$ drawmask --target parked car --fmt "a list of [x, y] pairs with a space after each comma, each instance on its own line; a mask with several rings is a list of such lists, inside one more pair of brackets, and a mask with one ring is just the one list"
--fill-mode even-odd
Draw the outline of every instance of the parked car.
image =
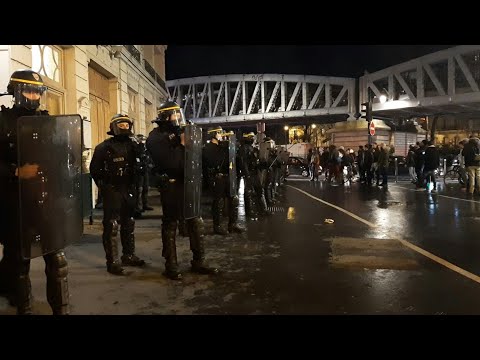
[[302, 158], [298, 157], [289, 157], [289, 159], [287, 163], [286, 176], [293, 175], [299, 175], [304, 177], [308, 177], [309, 175], [308, 166], [306, 160]]
[[406, 165], [406, 158], [405, 156], [397, 155], [391, 155], [389, 158], [389, 164], [388, 173], [393, 175], [395, 172], [395, 159], [397, 159], [398, 173], [398, 175], [408, 175], [408, 168]]

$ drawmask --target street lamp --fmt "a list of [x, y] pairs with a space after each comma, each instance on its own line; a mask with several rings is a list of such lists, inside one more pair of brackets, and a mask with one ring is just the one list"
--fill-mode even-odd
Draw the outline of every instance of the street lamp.
[[311, 127], [313, 129], [317, 128], [316, 127], [316, 124], [312, 124]]
[[288, 132], [289, 128], [286, 124], [284, 127], [285, 133], [285, 145], [288, 145]]
[[387, 101], [390, 94], [388, 92], [384, 87], [379, 97], [380, 104], [381, 102], [382, 104], [386, 102]]

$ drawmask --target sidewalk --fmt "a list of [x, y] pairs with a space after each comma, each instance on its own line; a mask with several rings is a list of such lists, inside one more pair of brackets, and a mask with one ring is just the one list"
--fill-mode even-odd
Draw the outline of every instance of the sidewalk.
[[[263, 253], [261, 244], [248, 241], [247, 233], [222, 236], [212, 234], [212, 221], [207, 207], [204, 206], [206, 235], [205, 239], [206, 257], [209, 265], [218, 266], [222, 273], [216, 277], [189, 273], [191, 254], [188, 238], [177, 236], [177, 249], [179, 266], [184, 275], [183, 281], [178, 282], [167, 279], [161, 274], [164, 270], [164, 260], [162, 256], [161, 229], [161, 212], [159, 194], [153, 189], [149, 195], [150, 204], [155, 210], [146, 212], [144, 218], [136, 220], [136, 254], [147, 262], [147, 266], [143, 268], [126, 267], [129, 275], [121, 277], [110, 274], [106, 271], [105, 258], [101, 237], [102, 231], [102, 210], [94, 210], [94, 225], [88, 225], [88, 217], [84, 223], [84, 235], [80, 242], [71, 245], [66, 248], [66, 253], [69, 263], [69, 282], [71, 314], [106, 314], [110, 315], [127, 314], [193, 314], [211, 312], [216, 313], [220, 303], [232, 298], [236, 294], [250, 291], [249, 273], [254, 272], [256, 268], [255, 262]], [[50, 314], [51, 310], [46, 300], [46, 283], [43, 258], [32, 259], [30, 272], [34, 302], [33, 310], [35, 314]], [[9, 306], [5, 298], [0, 297], [0, 314], [15, 314], [15, 309]], [[120, 239], [119, 248], [121, 253]]]

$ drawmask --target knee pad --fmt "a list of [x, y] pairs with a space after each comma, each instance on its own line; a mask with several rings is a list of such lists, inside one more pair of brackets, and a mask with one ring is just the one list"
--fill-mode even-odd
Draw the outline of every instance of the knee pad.
[[111, 233], [112, 236], [116, 236], [118, 232], [118, 222], [115, 220], [108, 220], [110, 221], [103, 222], [104, 230], [104, 232]]
[[195, 234], [197, 234], [202, 235], [204, 231], [204, 222], [202, 218], [201, 217], [197, 217], [192, 219], [190, 219], [186, 221], [190, 224], [189, 225]]
[[129, 232], [134, 232], [135, 220], [131, 217], [127, 219], [123, 225], [122, 223], [122, 230]]
[[110, 225], [112, 229], [112, 236], [116, 236], [118, 232], [118, 227], [119, 229], [118, 222], [115, 220], [114, 220], [110, 222]]
[[47, 264], [46, 269], [47, 275], [53, 275], [60, 278], [66, 277], [68, 274], [68, 263], [64, 251], [60, 251], [58, 252], [46, 255], [46, 260]]

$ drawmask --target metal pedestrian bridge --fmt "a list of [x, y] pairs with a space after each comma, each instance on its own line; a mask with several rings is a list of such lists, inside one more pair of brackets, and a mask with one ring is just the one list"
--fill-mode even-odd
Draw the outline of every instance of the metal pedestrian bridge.
[[[371, 100], [374, 117], [407, 118], [437, 115], [473, 116], [480, 115], [480, 45], [462, 45], [423, 56], [370, 74], [366, 74], [358, 79], [352, 78], [303, 75], [268, 74], [250, 74], [195, 77], [166, 81], [170, 94], [182, 107], [187, 118], [198, 124], [234, 124], [263, 121], [266, 123], [303, 121], [333, 122], [356, 118], [360, 109], [360, 104]], [[355, 90], [358, 83], [358, 96]]]

